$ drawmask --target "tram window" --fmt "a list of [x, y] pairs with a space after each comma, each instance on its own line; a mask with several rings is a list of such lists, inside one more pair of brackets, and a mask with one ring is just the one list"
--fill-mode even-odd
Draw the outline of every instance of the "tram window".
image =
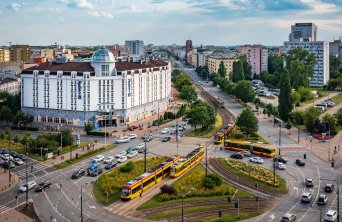
[[132, 195], [133, 194], [140, 190], [141, 188], [140, 184], [139, 186], [135, 187], [132, 191]]
[[162, 171], [155, 176], [158, 178], [162, 176], [162, 175]]

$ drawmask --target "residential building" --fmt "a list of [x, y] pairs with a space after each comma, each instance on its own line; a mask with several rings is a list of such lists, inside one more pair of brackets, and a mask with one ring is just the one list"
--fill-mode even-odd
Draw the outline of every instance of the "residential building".
[[51, 124], [64, 124], [82, 126], [86, 122], [92, 122], [95, 126], [108, 124], [116, 126], [121, 125], [125, 125], [133, 121], [139, 120], [152, 115], [166, 111], [169, 106], [171, 98], [171, 64], [160, 60], [152, 60], [148, 62], [137, 62], [117, 61], [109, 50], [102, 48], [94, 53], [90, 62], [71, 62], [61, 61], [61, 63], [51, 62], [43, 63], [22, 71], [21, 77], [22, 81], [21, 87], [22, 93], [21, 109], [24, 112], [34, 116], [35, 121]]
[[316, 63], [314, 67], [314, 73], [312, 77], [309, 77], [310, 81], [310, 86], [315, 87], [321, 87], [327, 83], [329, 79], [329, 42], [325, 41], [316, 41], [317, 31], [317, 26], [312, 23], [296, 23], [295, 26], [291, 26], [290, 41], [284, 41], [284, 53], [286, 53], [290, 50], [294, 48], [301, 48], [311, 53], [315, 54], [316, 59]]
[[143, 58], [144, 54], [144, 44], [142, 40], [126, 40], [125, 42], [125, 46], [128, 50], [129, 48], [130, 56], [133, 60], [133, 61], [137, 61]]
[[188, 39], [190, 40], [186, 40], [186, 45], [185, 56], [187, 63], [189, 63], [193, 60], [192, 59], [191, 55], [190, 55], [193, 49], [192, 46], [192, 40]]
[[239, 49], [241, 54], [245, 54], [247, 56], [247, 60], [250, 65], [251, 65], [252, 77], [255, 75], [259, 76], [262, 71], [267, 71], [268, 69], [268, 49], [265, 47], [261, 45], [243, 45], [245, 46], [240, 46]]
[[23, 64], [20, 62], [4, 62], [0, 63], [0, 73], [12, 73], [17, 74], [21, 73], [21, 72], [23, 68]]
[[47, 49], [41, 49], [40, 52], [40, 57], [41, 57], [45, 58], [49, 60], [53, 60], [55, 56], [54, 49], [50, 48], [45, 48]]
[[11, 45], [10, 56], [10, 61], [13, 62], [20, 62], [29, 63], [31, 58], [31, 51], [29, 45]]
[[20, 81], [18, 81], [18, 78], [12, 79], [14, 78], [5, 78], [1, 77], [0, 80], [0, 92], [7, 92], [11, 94], [16, 94], [20, 93]]
[[341, 62], [340, 68], [341, 67], [342, 69], [342, 43], [341, 39], [337, 40], [333, 40], [335, 41], [329, 43], [330, 51], [330, 55], [334, 56], [335, 57], [339, 58], [339, 59]]
[[208, 58], [212, 53], [212, 51], [196, 51], [198, 52], [193, 52], [191, 53], [192, 57], [192, 60], [191, 65], [196, 68], [200, 66], [204, 66], [208, 64]]
[[226, 57], [223, 55], [210, 55], [208, 58], [208, 66], [209, 74], [216, 73], [217, 73], [221, 62], [223, 62], [224, 65], [226, 69], [227, 78], [229, 79], [229, 76], [230, 74], [233, 70], [233, 64], [234, 62], [239, 60], [238, 58], [234, 57]]
[[295, 25], [292, 25], [291, 28], [291, 32], [289, 36], [289, 42], [298, 41], [305, 41], [303, 42], [310, 41], [317, 41], [317, 27], [315, 24], [311, 23], [295, 23]]
[[0, 49], [0, 62], [9, 62], [10, 60], [10, 51], [9, 49], [1, 48]]

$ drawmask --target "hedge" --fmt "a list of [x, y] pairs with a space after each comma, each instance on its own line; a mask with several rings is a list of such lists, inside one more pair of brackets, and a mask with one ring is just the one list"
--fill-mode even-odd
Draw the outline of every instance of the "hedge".
[[39, 129], [39, 127], [35, 126], [19, 126], [19, 127], [15, 125], [14, 125], [10, 127], [12, 128], [11, 129], [17, 130], [21, 130], [34, 131], [38, 131]]
[[109, 134], [108, 132], [96, 131], [89, 131], [88, 130], [87, 135], [99, 136], [103, 136], [103, 137], [107, 136], [108, 138]]

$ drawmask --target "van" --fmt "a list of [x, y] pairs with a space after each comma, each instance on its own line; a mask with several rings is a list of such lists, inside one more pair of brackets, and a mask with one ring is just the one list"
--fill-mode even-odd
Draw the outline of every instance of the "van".
[[19, 188], [19, 192], [26, 192], [27, 189], [30, 190], [36, 187], [36, 182], [34, 181], [29, 181], [28, 184], [26, 184], [22, 186]]
[[319, 109], [320, 112], [325, 112], [326, 108], [323, 106], [315, 105], [316, 108]]

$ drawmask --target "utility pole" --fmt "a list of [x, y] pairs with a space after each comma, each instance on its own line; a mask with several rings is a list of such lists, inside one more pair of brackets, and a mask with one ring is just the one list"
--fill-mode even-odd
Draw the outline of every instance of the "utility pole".
[[146, 171], [146, 151], [147, 153], [146, 141], [145, 143], [144, 156], [144, 174]]
[[208, 173], [208, 155], [207, 150], [208, 146], [207, 148], [208, 144], [206, 141], [206, 177]]
[[179, 147], [179, 143], [178, 145], [179, 141], [179, 124], [177, 121], [176, 128], [176, 135], [177, 149], [177, 156], [179, 153], [179, 149], [178, 151]]
[[279, 156], [281, 154], [280, 150], [281, 144], [281, 131], [282, 123], [280, 119], [279, 121]]
[[300, 129], [298, 127], [298, 144], [300, 141]]
[[[26, 184], [28, 184], [28, 160], [26, 160], [26, 168], [25, 166], [26, 174]], [[25, 193], [26, 193], [25, 197], [26, 195], [26, 203], [25, 205], [27, 209], [28, 207], [28, 190], [27, 188]], [[28, 138], [26, 138], [25, 142], [25, 146], [26, 156], [28, 157], [27, 141]]]
[[82, 189], [82, 185], [81, 188], [81, 198], [80, 202], [81, 206], [81, 222], [83, 222], [83, 202]]

